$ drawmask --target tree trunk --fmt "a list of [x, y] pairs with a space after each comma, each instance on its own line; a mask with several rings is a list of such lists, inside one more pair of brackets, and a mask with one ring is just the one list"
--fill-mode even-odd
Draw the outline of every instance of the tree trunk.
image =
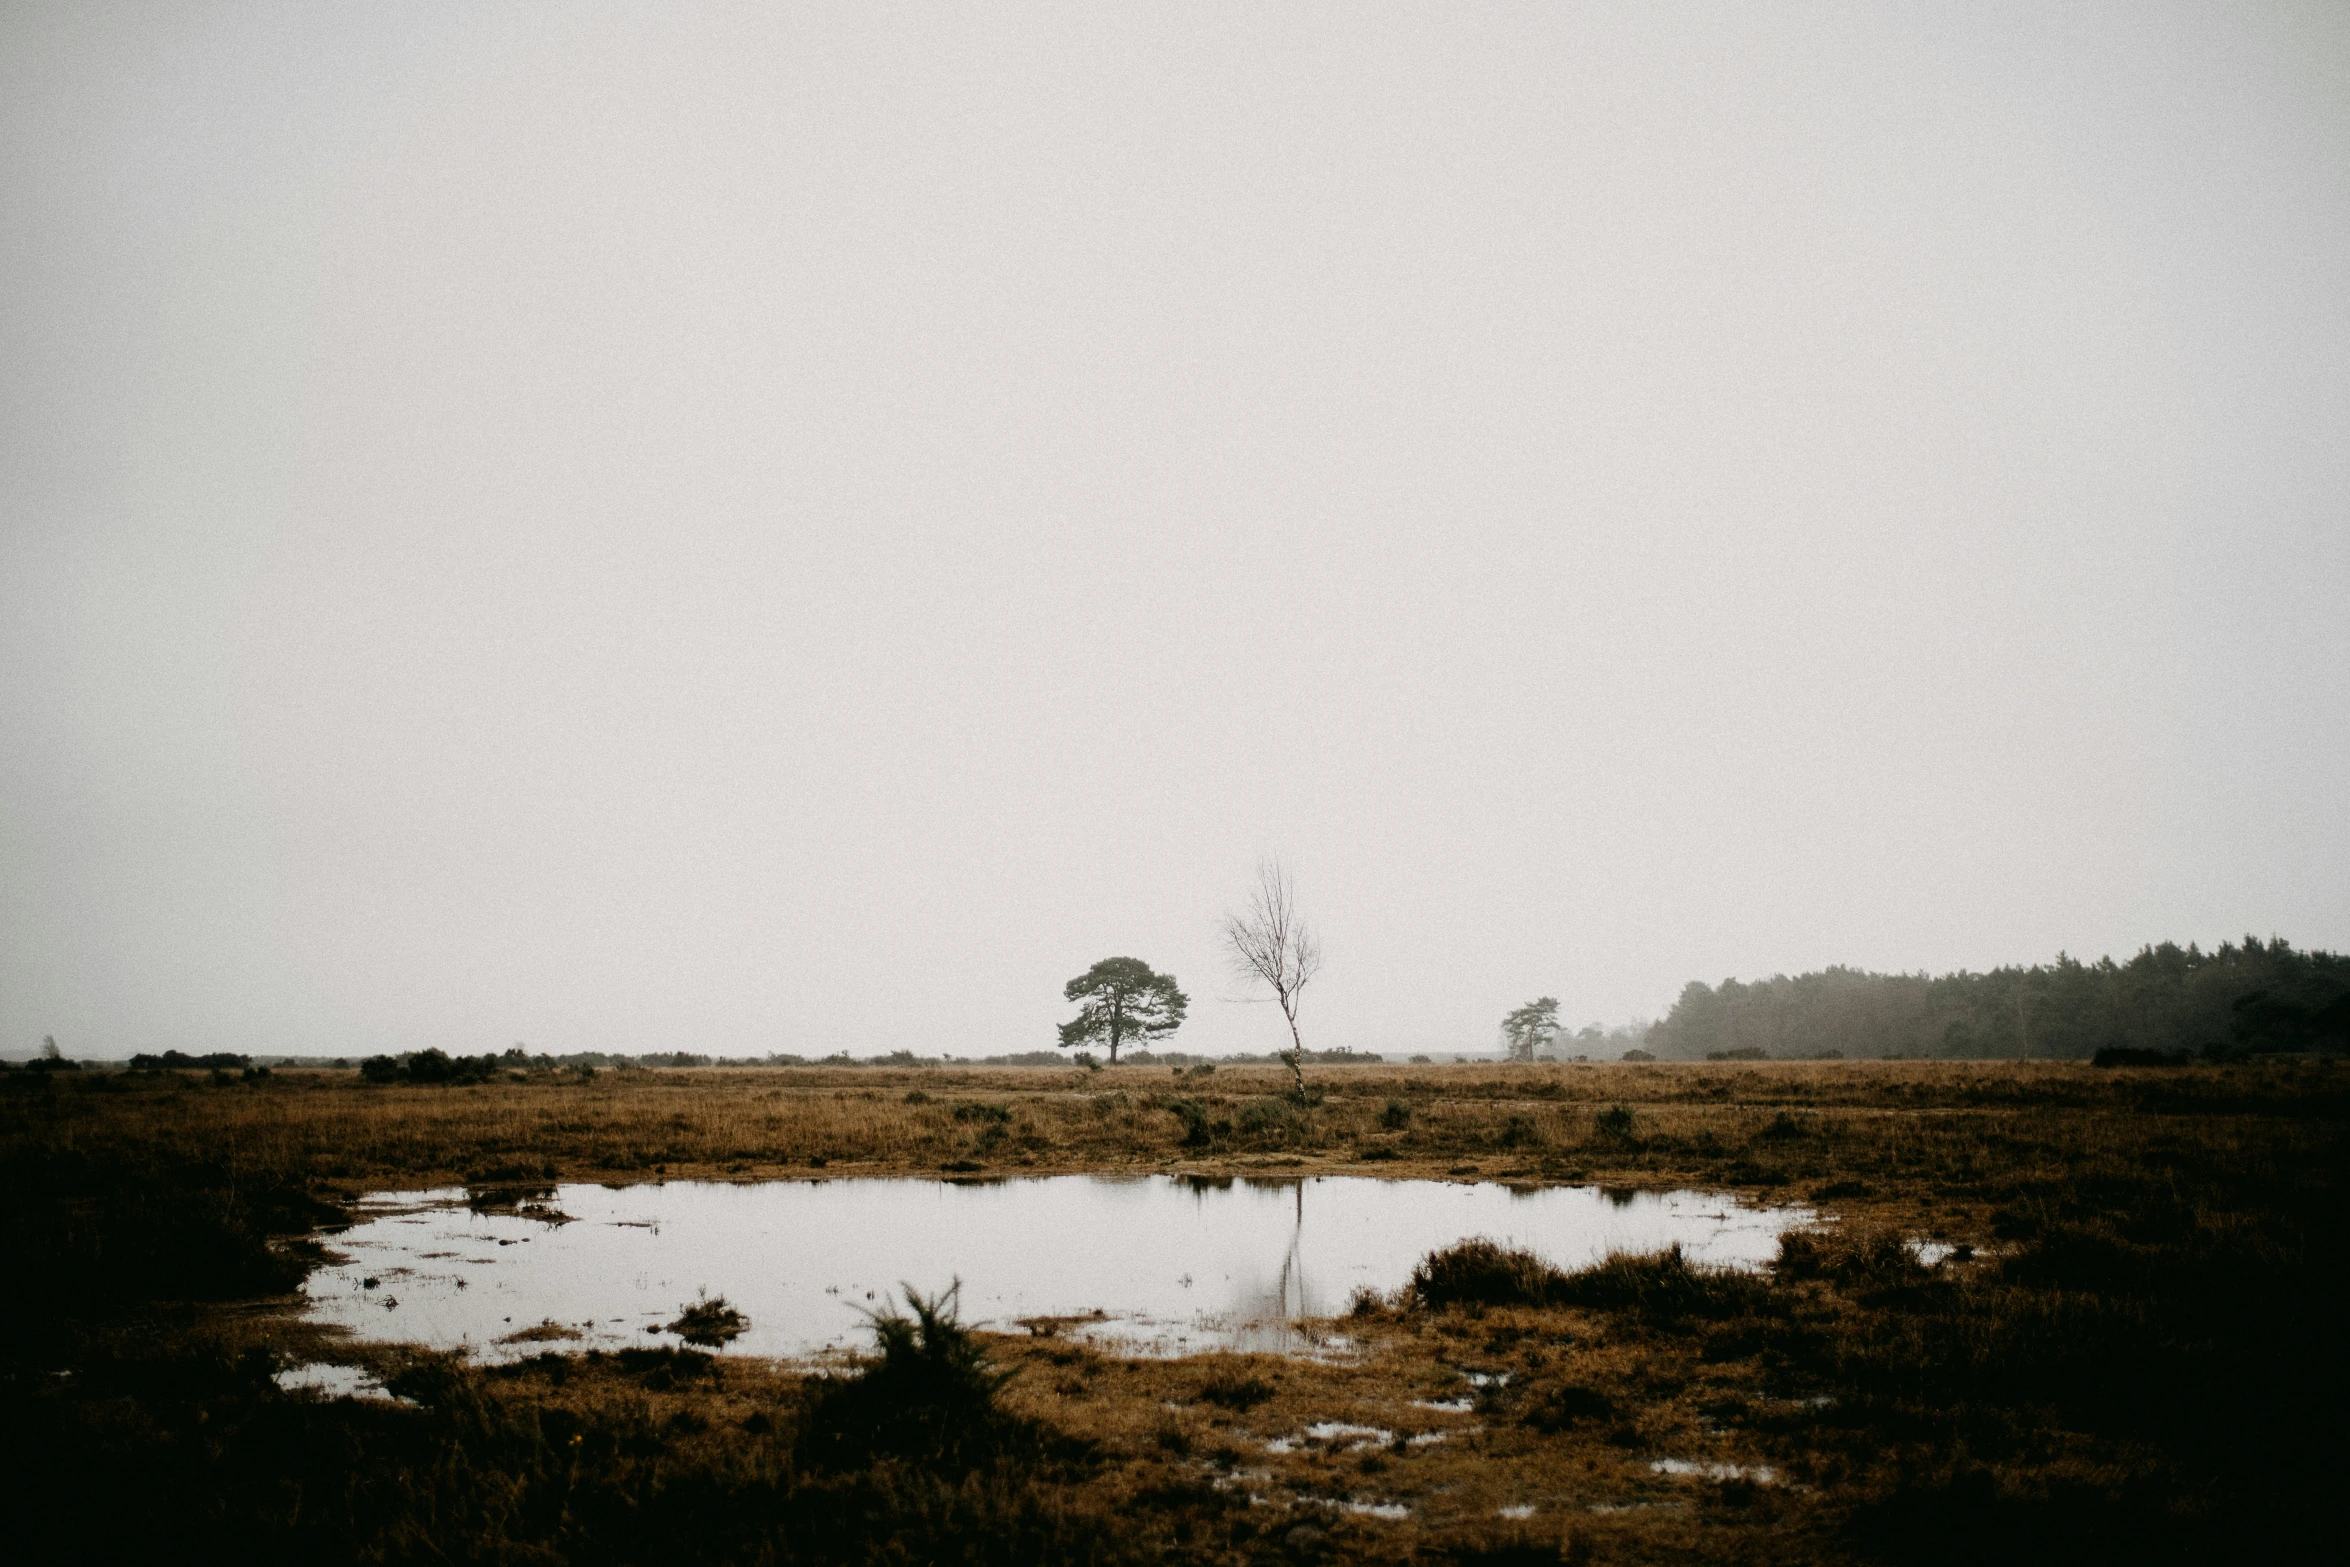
[[1293, 1073], [1293, 1091], [1301, 1101], [1305, 1098], [1306, 1088], [1302, 1073], [1302, 1041], [1295, 1022], [1294, 1011], [1285, 1004], [1284, 1014], [1292, 1033], [1293, 1049], [1285, 1054], [1285, 1058]]

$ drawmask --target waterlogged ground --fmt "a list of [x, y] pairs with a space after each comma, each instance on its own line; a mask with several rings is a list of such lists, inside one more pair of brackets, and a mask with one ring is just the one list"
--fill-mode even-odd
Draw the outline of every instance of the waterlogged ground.
[[1814, 1219], [1808, 1208], [1748, 1207], [1720, 1194], [1343, 1177], [1267, 1179], [1157, 1176], [1063, 1176], [973, 1183], [901, 1178], [562, 1186], [489, 1205], [459, 1188], [375, 1195], [359, 1204], [357, 1224], [330, 1239], [332, 1263], [307, 1280], [308, 1316], [366, 1340], [465, 1350], [492, 1362], [546, 1351], [650, 1344], [696, 1298], [723, 1296], [750, 1320], [734, 1351], [799, 1360], [868, 1344], [867, 1315], [903, 1283], [933, 1292], [960, 1278], [964, 1319], [1006, 1331], [1027, 1323], [1121, 1353], [1169, 1356], [1212, 1350], [1343, 1351], [1343, 1341], [1309, 1337], [1296, 1323], [1343, 1314], [1356, 1291], [1394, 1292], [1425, 1254], [1471, 1236], [1490, 1236], [1572, 1270], [1616, 1252], [1651, 1253], [1677, 1245], [1700, 1266], [1753, 1270], [1775, 1255], [1779, 1234]]
[[[1897, 1567], [2050, 1561], [2314, 1561], [2339, 1555], [2341, 1216], [2350, 1104], [2337, 1061], [2104, 1070], [2078, 1063], [1869, 1062], [1332, 1069], [1301, 1107], [1278, 1072], [839, 1069], [538, 1076], [461, 1088], [366, 1085], [350, 1073], [21, 1075], [0, 1085], [6, 1253], [28, 1279], [0, 1388], [0, 1494], [17, 1558], [775, 1562], [985, 1560], [1117, 1564], [1818, 1562]], [[854, 1307], [904, 1278], [932, 1290], [960, 1271], [972, 1314], [1010, 1329], [983, 1342], [1015, 1440], [976, 1470], [899, 1457], [862, 1468], [806, 1441], [843, 1379], [806, 1373], [799, 1352], [866, 1340]], [[1392, 1290], [1418, 1255], [1471, 1232], [1530, 1244], [1557, 1266], [1670, 1241], [1674, 1203], [1692, 1257], [1735, 1266], [1771, 1249], [1738, 1227], [1818, 1211], [1770, 1268], [1716, 1276], [1653, 1263], [1602, 1268], [1541, 1299], [1463, 1294], [1349, 1311], [1356, 1283]], [[1117, 1345], [1249, 1346], [1233, 1327], [1269, 1305], [1346, 1334], [1341, 1353], [1130, 1354]], [[704, 1289], [732, 1296], [754, 1323], [733, 1354], [700, 1355], [655, 1332]], [[1612, 1208], [1589, 1188], [1739, 1193], [1749, 1205], [1647, 1196]], [[806, 1223], [760, 1203], [874, 1201]], [[1348, 1240], [1349, 1193], [1383, 1197]], [[1015, 1186], [944, 1187], [938, 1175], [977, 1173]], [[1057, 1212], [1038, 1194], [1090, 1192]]]

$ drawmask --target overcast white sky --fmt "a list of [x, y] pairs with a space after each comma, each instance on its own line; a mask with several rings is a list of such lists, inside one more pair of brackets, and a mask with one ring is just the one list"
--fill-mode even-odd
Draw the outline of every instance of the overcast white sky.
[[2257, 933], [2350, 948], [2350, 9], [2340, 5], [798, 5], [102, 5], [0, 7], [0, 1050], [252, 1049], [1001, 1050], [1049, 1046], [1065, 979], [1111, 953], [1171, 968], [1195, 997], [1180, 1047], [1272, 1049], [1273, 1009], [1229, 1004], [1213, 931], [1264, 853], [1286, 858], [1329, 955], [1303, 1016], [1309, 1045], [1487, 1049], [1504, 1010], [1546, 992], [1576, 1021], [1659, 1014], [1685, 981], [1843, 964], [1937, 970]]

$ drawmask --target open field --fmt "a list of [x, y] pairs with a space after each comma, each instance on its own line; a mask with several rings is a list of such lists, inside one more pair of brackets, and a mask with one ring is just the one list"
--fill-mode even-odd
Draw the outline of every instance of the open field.
[[[1278, 1069], [786, 1069], [547, 1076], [467, 1087], [364, 1086], [350, 1073], [14, 1076], [0, 1087], [0, 1166], [7, 1174], [9, 1516], [49, 1553], [231, 1546], [250, 1559], [1085, 1561], [2304, 1559], [2335, 1534], [2344, 1385], [2342, 1209], [2350, 1071], [2320, 1060], [2147, 1070], [1998, 1062], [1339, 1068], [1314, 1073], [1318, 1104], [1285, 1099]], [[1049, 1337], [983, 1340], [1012, 1378], [968, 1424], [988, 1440], [947, 1453], [864, 1447], [850, 1464], [817, 1453], [824, 1389], [779, 1366], [670, 1351], [539, 1359], [501, 1370], [333, 1345], [283, 1307], [307, 1260], [295, 1238], [376, 1187], [806, 1175], [1156, 1171], [1274, 1175], [1340, 1173], [1647, 1187], [1692, 1185], [1823, 1208], [1837, 1224], [1789, 1244], [1767, 1277], [1717, 1278], [1658, 1265], [1367, 1305], [1345, 1328], [1365, 1349], [1334, 1363], [1242, 1356], [1132, 1362]], [[320, 1353], [368, 1362], [417, 1406], [321, 1402], [276, 1391], [270, 1370]], [[1969, 1248], [1928, 1269], [1902, 1245], [1911, 1239]]]

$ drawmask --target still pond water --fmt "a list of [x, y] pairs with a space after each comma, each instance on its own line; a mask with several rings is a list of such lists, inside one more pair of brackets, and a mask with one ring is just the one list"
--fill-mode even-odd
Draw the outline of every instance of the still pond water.
[[341, 1260], [312, 1274], [308, 1315], [369, 1340], [466, 1349], [490, 1361], [555, 1350], [677, 1343], [658, 1331], [700, 1295], [723, 1296], [751, 1321], [735, 1352], [802, 1359], [869, 1343], [865, 1317], [906, 1281], [927, 1294], [960, 1277], [963, 1320], [1004, 1330], [1034, 1319], [1071, 1319], [1057, 1330], [1124, 1354], [1177, 1355], [1221, 1348], [1311, 1350], [1295, 1321], [1342, 1314], [1357, 1287], [1394, 1291], [1427, 1252], [1476, 1235], [1527, 1248], [1563, 1269], [1676, 1244], [1698, 1265], [1751, 1269], [1772, 1258], [1779, 1234], [1814, 1218], [1807, 1209], [1749, 1209], [1720, 1194], [1324, 1177], [1290, 1179], [1074, 1176], [979, 1182], [896, 1179], [560, 1186], [503, 1211], [472, 1206], [462, 1188], [376, 1195], [361, 1203], [356, 1224], [327, 1242]]

